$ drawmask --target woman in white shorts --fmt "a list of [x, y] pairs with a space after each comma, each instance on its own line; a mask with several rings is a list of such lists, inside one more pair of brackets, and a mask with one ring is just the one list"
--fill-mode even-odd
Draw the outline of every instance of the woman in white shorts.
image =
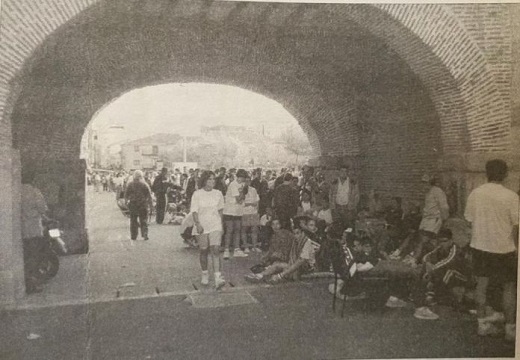
[[226, 284], [221, 274], [220, 247], [223, 230], [222, 223], [222, 214], [224, 206], [224, 199], [222, 193], [218, 190], [214, 190], [215, 182], [215, 174], [210, 171], [204, 171], [200, 177], [199, 190], [195, 191], [192, 197], [191, 204], [191, 211], [194, 221], [193, 234], [198, 241], [200, 253], [200, 263], [202, 271], [201, 283], [204, 285], [209, 285], [208, 261], [208, 257], [211, 252], [212, 259], [215, 278], [215, 286], [217, 290]]

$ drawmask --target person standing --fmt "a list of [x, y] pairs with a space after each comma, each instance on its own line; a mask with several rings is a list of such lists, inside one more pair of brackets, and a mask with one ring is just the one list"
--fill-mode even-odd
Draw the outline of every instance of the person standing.
[[22, 176], [21, 207], [21, 229], [24, 253], [25, 273], [25, 279], [26, 291], [28, 294], [42, 291], [41, 287], [35, 273], [38, 268], [38, 257], [30, 256], [39, 251], [41, 247], [43, 232], [42, 221], [48, 209], [45, 199], [40, 190], [32, 185], [34, 178], [34, 173], [30, 171], [24, 171]]
[[[250, 250], [254, 252], [261, 252], [258, 246], [258, 233], [260, 222], [260, 218], [258, 212], [258, 208], [260, 199], [256, 189], [251, 184], [251, 179], [249, 175], [246, 178], [243, 193], [245, 194], [244, 205], [241, 229], [242, 233], [242, 241], [245, 253], [248, 253]], [[248, 233], [251, 237], [251, 243], [248, 242]]]
[[96, 172], [94, 175], [93, 180], [94, 184], [95, 192], [100, 192], [101, 184], [101, 179], [100, 175]]
[[192, 197], [194, 193], [197, 189], [197, 185], [199, 170], [197, 169], [196, 168], [193, 172], [191, 168], [190, 171], [190, 176], [188, 180], [187, 179], [186, 191], [186, 195], [188, 202], [191, 202]]
[[226, 169], [225, 167], [221, 167], [218, 172], [217, 175], [216, 180], [215, 189], [221, 191], [224, 196], [225, 196], [227, 188], [226, 181]]
[[268, 194], [269, 190], [267, 180], [262, 175], [262, 168], [257, 168], [253, 173], [253, 179], [251, 182], [251, 186], [255, 188], [257, 193], [259, 197], [258, 212], [259, 216], [264, 215], [266, 210], [270, 205]]
[[224, 207], [224, 198], [221, 191], [214, 189], [216, 177], [214, 173], [210, 171], [204, 171], [200, 178], [200, 189], [195, 191], [192, 197], [191, 204], [191, 212], [193, 217], [194, 225], [192, 234], [196, 237], [199, 247], [200, 255], [199, 259], [202, 272], [201, 280], [201, 284], [205, 285], [209, 285], [208, 256], [211, 254], [212, 261], [215, 279], [215, 286], [217, 290], [225, 285], [225, 281], [221, 274], [220, 250], [220, 246], [223, 228], [222, 227], [222, 215]]
[[282, 229], [291, 231], [291, 219], [297, 215], [299, 204], [299, 195], [298, 190], [294, 189], [292, 185], [293, 176], [288, 171], [284, 176], [282, 184], [275, 188], [273, 198], [273, 205], [276, 215], [280, 221]]
[[423, 212], [418, 234], [419, 239], [415, 248], [412, 256], [405, 258], [404, 262], [414, 267], [420, 262], [425, 253], [432, 251], [437, 245], [436, 240], [437, 235], [442, 226], [443, 222], [449, 217], [449, 207], [445, 192], [439, 186], [439, 182], [437, 177], [433, 176], [423, 175], [422, 182], [429, 184], [429, 189], [425, 197]]
[[171, 184], [168, 178], [168, 168], [162, 168], [161, 173], [155, 177], [153, 182], [152, 189], [155, 195], [156, 199], [156, 220], [157, 224], [162, 224], [164, 220], [164, 216], [166, 208], [166, 195], [169, 188]]
[[231, 241], [233, 240], [234, 249], [233, 254], [234, 257], [246, 257], [247, 255], [240, 248], [241, 230], [241, 226], [244, 204], [245, 195], [243, 192], [244, 181], [247, 176], [247, 172], [243, 169], [239, 169], [236, 174], [236, 179], [229, 183], [225, 198], [225, 205], [223, 210], [225, 227], [225, 242], [224, 259], [228, 259], [230, 256], [230, 251]]
[[486, 293], [490, 282], [495, 282], [503, 287], [503, 307], [505, 319], [505, 339], [511, 341], [515, 341], [516, 335], [516, 295], [519, 210], [519, 196], [502, 185], [508, 174], [507, 164], [502, 160], [497, 159], [486, 162], [487, 183], [478, 187], [471, 192], [467, 200], [465, 215], [466, 220], [471, 223], [472, 233], [470, 244], [472, 251], [473, 270], [477, 282], [475, 294], [475, 299], [477, 306], [478, 334], [482, 336], [489, 335], [495, 335], [500, 331], [493, 322], [497, 319], [497, 313], [486, 317]]
[[355, 218], [355, 213], [359, 200], [359, 192], [357, 183], [352, 180], [348, 175], [348, 169], [345, 165], [340, 168], [339, 176], [332, 184], [330, 189], [329, 204], [335, 221], [340, 221], [349, 226], [352, 226]]
[[138, 228], [141, 227], [141, 235], [144, 240], [148, 240], [148, 226], [147, 222], [148, 216], [148, 207], [152, 205], [152, 201], [151, 190], [144, 180], [142, 171], [136, 170], [133, 175], [133, 181], [128, 182], [125, 193], [125, 200], [130, 212], [130, 226], [131, 240], [137, 240]]

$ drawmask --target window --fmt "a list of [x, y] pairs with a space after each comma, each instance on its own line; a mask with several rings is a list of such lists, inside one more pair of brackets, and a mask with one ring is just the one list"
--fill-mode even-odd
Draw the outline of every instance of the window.
[[158, 153], [158, 146], [155, 146], [154, 144], [152, 151], [154, 155], [157, 155]]
[[140, 160], [134, 160], [133, 163], [133, 165], [138, 166], [140, 165]]
[[137, 152], [139, 152], [139, 146], [137, 145], [134, 146], [134, 151]]

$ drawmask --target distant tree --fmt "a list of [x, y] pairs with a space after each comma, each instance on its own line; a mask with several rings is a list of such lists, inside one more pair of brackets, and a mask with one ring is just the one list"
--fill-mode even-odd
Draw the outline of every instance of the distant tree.
[[294, 126], [290, 126], [283, 131], [280, 136], [279, 140], [284, 146], [287, 151], [292, 154], [296, 155], [296, 163], [298, 163], [298, 158], [301, 156], [308, 156], [312, 154], [312, 148], [307, 137], [302, 133], [297, 131]]

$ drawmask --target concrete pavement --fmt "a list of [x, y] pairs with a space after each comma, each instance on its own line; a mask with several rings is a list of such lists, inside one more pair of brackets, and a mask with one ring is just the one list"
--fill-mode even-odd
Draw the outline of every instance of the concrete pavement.
[[[205, 288], [200, 286], [200, 270], [197, 250], [186, 247], [178, 231], [179, 227], [171, 225], [158, 225], [152, 220], [149, 231], [150, 240], [146, 241], [141, 240], [131, 241], [129, 235], [129, 219], [123, 216], [116, 205], [114, 193], [96, 193], [89, 190], [87, 206], [87, 225], [89, 230], [90, 248], [89, 254], [65, 256], [60, 258], [60, 270], [55, 278], [46, 285], [42, 293], [28, 296], [18, 307], [25, 308], [112, 301], [118, 300], [169, 295], [184, 295], [201, 290], [211, 292], [211, 287]], [[228, 283], [223, 290], [230, 291], [235, 288], [250, 287], [243, 279], [249, 268], [258, 262], [261, 256], [252, 253], [249, 258], [236, 258], [223, 262], [223, 273]]]
[[[380, 312], [364, 312], [358, 304], [350, 302], [344, 319], [332, 312], [330, 300], [325, 284], [302, 284], [249, 290], [256, 302], [248, 304], [215, 308], [195, 308], [184, 300], [185, 296], [162, 297], [75, 306], [65, 306], [5, 313], [0, 320], [3, 325], [0, 330], [0, 359], [105, 359], [109, 360], [118, 359], [277, 359], [313, 359], [464, 357], [514, 357], [514, 347], [501, 339], [479, 338], [476, 334], [476, 324], [474, 318], [449, 312], [441, 313], [441, 320], [430, 322], [413, 319], [412, 309], [387, 309]], [[33, 340], [26, 339], [31, 333], [41, 336]]]

